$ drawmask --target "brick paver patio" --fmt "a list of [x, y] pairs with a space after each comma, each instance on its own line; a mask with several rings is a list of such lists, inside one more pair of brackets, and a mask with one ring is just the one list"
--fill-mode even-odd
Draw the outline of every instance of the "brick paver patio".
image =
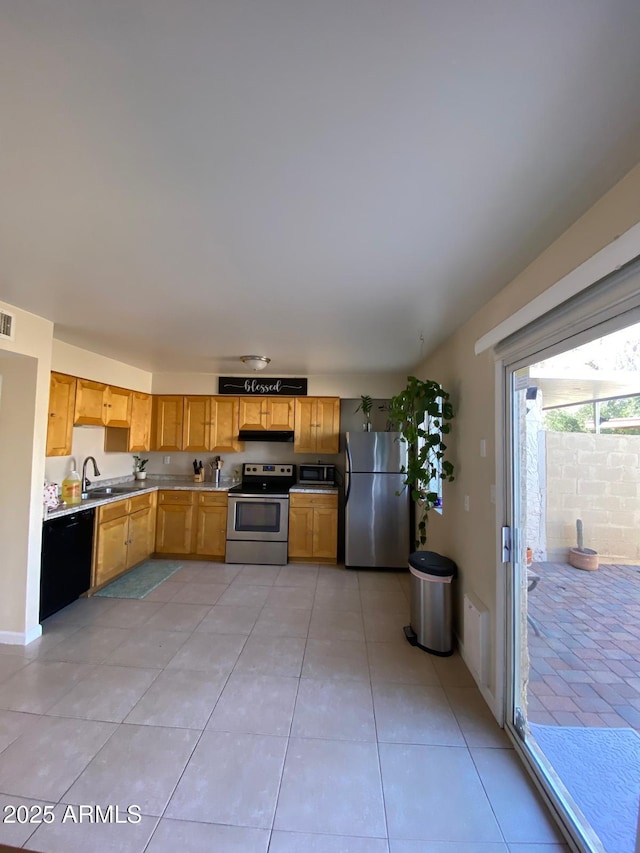
[[640, 566], [603, 565], [595, 572], [582, 571], [562, 563], [540, 562], [530, 567], [541, 578], [528, 595], [528, 644], [531, 665], [529, 679], [527, 717], [530, 722], [566, 726], [588, 726], [631, 727], [640, 732]]

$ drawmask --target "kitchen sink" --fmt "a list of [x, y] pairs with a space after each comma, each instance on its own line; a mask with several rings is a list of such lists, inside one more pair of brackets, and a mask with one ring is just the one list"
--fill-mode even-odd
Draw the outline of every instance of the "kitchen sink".
[[98, 487], [82, 494], [83, 499], [98, 499], [111, 496], [115, 496], [119, 494], [126, 494], [136, 490], [136, 486], [123, 486], [112, 486]]

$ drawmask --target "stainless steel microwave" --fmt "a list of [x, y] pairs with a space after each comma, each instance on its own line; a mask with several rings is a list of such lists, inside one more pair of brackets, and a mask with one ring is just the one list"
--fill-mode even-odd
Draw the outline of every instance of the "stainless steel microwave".
[[298, 481], [301, 483], [306, 483], [310, 484], [315, 483], [335, 484], [336, 476], [336, 465], [312, 464], [302, 464], [298, 463]]

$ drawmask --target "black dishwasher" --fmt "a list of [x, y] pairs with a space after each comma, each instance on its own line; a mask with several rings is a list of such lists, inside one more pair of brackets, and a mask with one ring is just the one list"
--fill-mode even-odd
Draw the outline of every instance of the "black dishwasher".
[[43, 525], [40, 589], [40, 607], [39, 618], [41, 622], [75, 600], [90, 588], [95, 509], [89, 509], [52, 519], [46, 520]]

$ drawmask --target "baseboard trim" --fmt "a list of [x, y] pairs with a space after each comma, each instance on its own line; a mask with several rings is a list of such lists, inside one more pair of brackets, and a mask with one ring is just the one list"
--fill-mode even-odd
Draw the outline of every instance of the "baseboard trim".
[[0, 643], [4, 644], [24, 646], [28, 645], [42, 635], [42, 626], [39, 624], [26, 632], [20, 632], [0, 631]]

